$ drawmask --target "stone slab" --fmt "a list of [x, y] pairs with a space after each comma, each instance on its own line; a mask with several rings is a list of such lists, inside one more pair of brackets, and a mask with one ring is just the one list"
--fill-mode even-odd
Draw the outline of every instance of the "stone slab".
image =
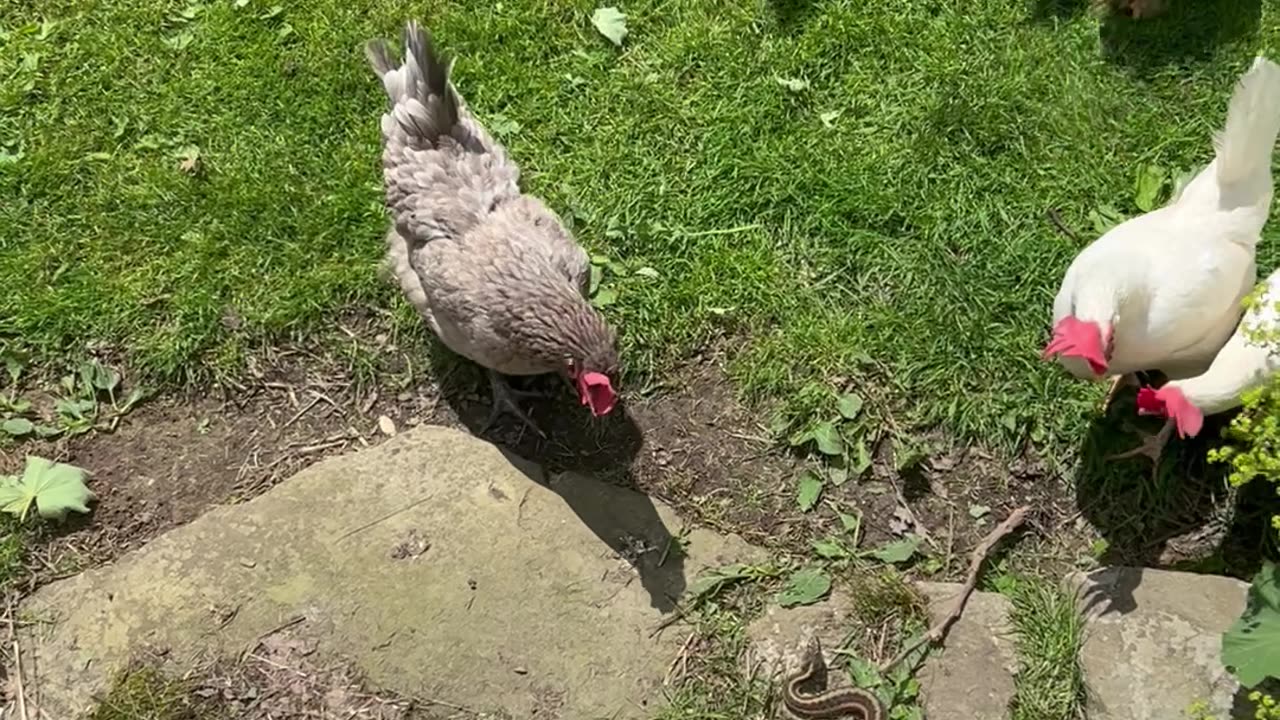
[[248, 503], [217, 508], [108, 565], [44, 587], [25, 602], [23, 612], [55, 622], [26, 630], [24, 670], [35, 673], [47, 718], [80, 718], [131, 659], [144, 648], [162, 649], [171, 660], [207, 655], [238, 656], [281, 625], [317, 644], [317, 651], [350, 661], [376, 686], [412, 697], [432, 698], [509, 718], [639, 718], [653, 715], [666, 667], [679, 648], [678, 632], [652, 633], [694, 576], [705, 567], [752, 560], [759, 554], [740, 539], [693, 528], [681, 538], [682, 524], [669, 508], [642, 495], [574, 474], [545, 478], [541, 470], [469, 435], [440, 427], [422, 427], [400, 435], [375, 448], [318, 463]]
[[1077, 592], [1087, 631], [1080, 656], [1088, 688], [1088, 716], [1093, 720], [1163, 720], [1186, 717], [1188, 708], [1198, 702], [1206, 702], [1216, 718], [1253, 717], [1235, 700], [1239, 686], [1220, 663], [1221, 636], [1244, 610], [1248, 585], [1234, 578], [1131, 567], [1113, 567], [1073, 575], [1070, 581]]

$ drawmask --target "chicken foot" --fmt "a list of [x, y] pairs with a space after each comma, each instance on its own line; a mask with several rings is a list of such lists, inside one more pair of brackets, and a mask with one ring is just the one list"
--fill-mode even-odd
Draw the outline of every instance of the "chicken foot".
[[515, 416], [541, 437], [545, 439], [546, 435], [538, 426], [516, 403], [516, 398], [529, 397], [546, 397], [547, 393], [540, 391], [517, 390], [511, 387], [507, 380], [499, 373], [491, 369], [487, 369], [491, 387], [492, 405], [490, 414], [482, 430], [487, 431], [504, 411], [510, 413]]
[[1100, 409], [1101, 413], [1105, 415], [1118, 392], [1124, 387], [1129, 385], [1138, 384], [1138, 379], [1136, 374], [1128, 373], [1127, 374], [1115, 375], [1111, 382], [1109, 388], [1104, 398]]
[[1107, 456], [1106, 460], [1111, 461], [1135, 457], [1140, 455], [1149, 458], [1153, 464], [1153, 476], [1158, 472], [1160, 460], [1164, 448], [1170, 438], [1176, 422], [1170, 417], [1165, 423], [1161, 430], [1155, 434], [1140, 432], [1143, 437], [1143, 442], [1132, 450]]

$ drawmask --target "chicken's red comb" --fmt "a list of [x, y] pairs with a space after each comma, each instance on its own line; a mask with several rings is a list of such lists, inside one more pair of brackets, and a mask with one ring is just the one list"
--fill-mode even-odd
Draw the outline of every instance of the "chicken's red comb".
[[1057, 355], [1080, 357], [1086, 361], [1095, 375], [1103, 375], [1107, 369], [1107, 362], [1103, 348], [1102, 333], [1101, 327], [1097, 323], [1081, 320], [1073, 316], [1063, 317], [1055, 326], [1053, 337], [1042, 352], [1042, 358], [1047, 360]]

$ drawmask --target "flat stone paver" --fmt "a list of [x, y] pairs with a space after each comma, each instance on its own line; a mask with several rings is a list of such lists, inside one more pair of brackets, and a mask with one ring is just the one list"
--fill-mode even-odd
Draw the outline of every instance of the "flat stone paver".
[[[1009, 602], [999, 594], [978, 592], [970, 598], [965, 614], [952, 626], [944, 648], [933, 652], [919, 673], [923, 709], [928, 720], [1005, 720], [1014, 691], [1013, 674], [1016, 664], [1008, 622]], [[854, 615], [853, 599], [843, 589], [835, 589], [827, 599], [814, 605], [789, 609], [772, 606], [747, 628], [755, 656], [778, 678], [794, 668], [800, 646], [813, 633], [817, 634], [827, 652], [827, 663], [834, 661], [830, 651], [838, 648], [850, 631]], [[929, 602], [931, 621], [936, 620], [948, 607], [960, 585], [948, 583], [918, 583], [917, 587]], [[845, 679], [832, 675], [842, 684]]]
[[1221, 636], [1244, 610], [1248, 585], [1234, 578], [1131, 567], [1111, 567], [1071, 576], [1086, 623], [1086, 637], [1080, 656], [1088, 688], [1088, 715], [1091, 720], [1164, 720], [1187, 717], [1187, 711], [1196, 702], [1206, 702], [1216, 718], [1253, 717], [1233, 701], [1239, 685], [1220, 663]]
[[495, 446], [449, 428], [423, 427], [401, 434], [378, 447], [318, 463], [248, 503], [218, 508], [108, 565], [44, 587], [25, 602], [22, 612], [55, 622], [26, 629], [23, 641], [27, 688], [38, 687], [45, 716], [69, 720], [83, 715], [136, 653], [150, 648], [177, 662], [211, 654], [237, 656], [282, 625], [316, 645], [317, 652], [350, 660], [376, 687], [511, 718], [643, 718], [654, 714], [665, 669], [680, 647], [681, 632], [652, 633], [699, 569], [758, 558], [758, 552], [739, 539], [694, 528], [677, 544], [683, 525], [669, 508], [640, 494], [575, 475], [552, 476], [545, 486], [540, 468], [507, 456]]

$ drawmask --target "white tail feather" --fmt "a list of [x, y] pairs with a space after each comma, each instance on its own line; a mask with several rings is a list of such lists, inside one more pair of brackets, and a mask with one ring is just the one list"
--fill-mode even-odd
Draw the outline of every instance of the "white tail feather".
[[1243, 75], [1237, 84], [1229, 105], [1227, 119], [1223, 130], [1215, 136], [1218, 184], [1223, 187], [1265, 178], [1266, 188], [1270, 189], [1270, 173], [1272, 150], [1280, 130], [1280, 66], [1262, 57], [1257, 57], [1249, 71]]

